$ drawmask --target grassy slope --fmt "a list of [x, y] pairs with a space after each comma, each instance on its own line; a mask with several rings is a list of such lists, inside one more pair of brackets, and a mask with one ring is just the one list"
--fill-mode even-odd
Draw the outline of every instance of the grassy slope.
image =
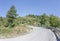
[[29, 32], [31, 29], [32, 28], [28, 28], [25, 26], [16, 26], [18, 27], [10, 28], [0, 28], [0, 38], [10, 38], [15, 37], [21, 35], [23, 35], [29, 33]]

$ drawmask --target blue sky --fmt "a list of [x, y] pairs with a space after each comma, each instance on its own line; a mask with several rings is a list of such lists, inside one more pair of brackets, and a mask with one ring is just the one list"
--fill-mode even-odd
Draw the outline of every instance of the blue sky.
[[19, 16], [24, 16], [30, 14], [40, 15], [44, 13], [46, 13], [48, 15], [53, 14], [60, 17], [60, 0], [0, 0], [0, 16], [6, 16], [7, 12], [13, 4], [14, 5], [15, 5], [17, 12], [18, 15], [19, 13]]

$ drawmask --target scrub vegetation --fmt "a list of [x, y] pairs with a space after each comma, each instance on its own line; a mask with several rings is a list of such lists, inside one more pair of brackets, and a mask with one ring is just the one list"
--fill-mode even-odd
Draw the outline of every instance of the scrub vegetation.
[[[29, 31], [30, 29], [31, 28], [27, 28], [26, 25], [30, 25], [44, 27], [51, 27], [60, 28], [60, 18], [52, 14], [50, 16], [46, 15], [46, 13], [41, 14], [43, 15], [34, 15], [30, 14], [23, 17], [18, 16], [17, 12], [15, 8], [15, 6], [11, 6], [11, 7], [8, 12], [7, 11], [6, 17], [1, 17], [0, 15], [0, 37], [6, 37], [17, 36], [17, 34], [20, 35], [22, 35], [23, 32], [23, 34]], [[28, 30], [27, 31], [27, 29], [28, 29]]]

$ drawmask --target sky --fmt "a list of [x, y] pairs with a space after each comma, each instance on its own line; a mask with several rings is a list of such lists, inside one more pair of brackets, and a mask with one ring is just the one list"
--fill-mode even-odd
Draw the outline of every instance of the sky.
[[40, 15], [44, 13], [46, 13], [48, 15], [54, 14], [55, 16], [59, 16], [60, 18], [60, 0], [0, 0], [0, 16], [1, 16], [5, 17], [8, 11], [12, 5], [14, 5], [17, 11], [17, 14], [20, 16], [25, 16], [29, 14]]

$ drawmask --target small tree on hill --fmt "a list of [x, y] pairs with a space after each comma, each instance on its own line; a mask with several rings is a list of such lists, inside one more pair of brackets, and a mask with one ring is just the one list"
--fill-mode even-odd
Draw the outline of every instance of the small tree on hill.
[[7, 18], [7, 26], [12, 27], [14, 27], [15, 26], [14, 21], [15, 20], [17, 16], [15, 6], [11, 6], [11, 7], [6, 16]]

